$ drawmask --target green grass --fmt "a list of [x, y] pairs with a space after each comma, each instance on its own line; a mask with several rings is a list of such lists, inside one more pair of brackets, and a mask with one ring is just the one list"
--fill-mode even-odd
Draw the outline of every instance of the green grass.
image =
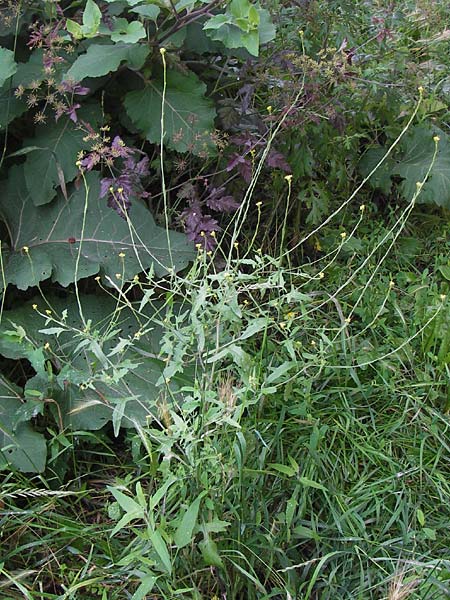
[[[448, 597], [450, 572], [450, 483], [450, 420], [448, 416], [448, 362], [447, 345], [449, 308], [442, 296], [447, 285], [435, 263], [433, 276], [414, 271], [414, 261], [397, 263], [394, 255], [385, 260], [367, 288], [373, 269], [363, 269], [343, 288], [381, 234], [367, 222], [358, 229], [363, 244], [357, 257], [341, 246], [335, 267], [322, 279], [317, 277], [321, 264], [287, 269], [257, 253], [254, 264], [232, 263], [229, 272], [205, 275], [200, 257], [196, 276], [183, 283], [184, 308], [202, 297], [201, 312], [186, 311], [176, 319], [185, 358], [196, 372], [178, 410], [161, 404], [159, 421], [114, 439], [111, 431], [49, 433], [51, 459], [43, 476], [5, 475], [1, 493], [2, 567], [1, 592], [5, 598], [57, 599], [188, 598], [267, 599], [439, 599]], [[425, 238], [416, 246], [436, 256], [435, 243]], [[121, 526], [117, 521], [140, 504], [142, 511]], [[343, 318], [365, 291], [349, 325]], [[181, 522], [198, 497], [197, 513]], [[167, 334], [171, 340], [175, 321], [168, 321]], [[127, 506], [126, 496], [139, 504]], [[333, 288], [343, 291], [330, 299]]]
[[[96, 432], [61, 428], [48, 410], [35, 419], [36, 428], [47, 436], [48, 465], [41, 475], [27, 475], [3, 469], [0, 492], [0, 599], [9, 600], [412, 600], [443, 600], [450, 597], [450, 334], [448, 213], [434, 208], [413, 206], [393, 193], [383, 204], [368, 187], [354, 185], [355, 170], [328, 177], [333, 154], [341, 147], [334, 137], [332, 152], [318, 134], [311, 151], [320, 164], [310, 176], [312, 195], [302, 195], [282, 174], [248, 193], [243, 222], [232, 219], [216, 254], [217, 262], [201, 251], [189, 271], [159, 282], [129, 283], [127, 298], [118, 297], [113, 318], [98, 332], [99, 344], [120, 324], [119, 308], [130, 301], [133, 314], [161, 331], [160, 355], [166, 359], [167, 379], [184, 374], [184, 388], [176, 393], [162, 380], [156, 412], [145, 426], [115, 432], [111, 424]], [[342, 32], [354, 3], [328, 3], [322, 19], [312, 19], [305, 43], [312, 47], [334, 17], [334, 29]], [[439, 6], [432, 28], [403, 18], [399, 53], [413, 54], [420, 32], [432, 36], [442, 24], [445, 7]], [[380, 45], [380, 64], [372, 75], [390, 83], [392, 55]], [[1, 363], [19, 383], [31, 374], [28, 362]], [[375, 122], [371, 133], [365, 114], [361, 114], [362, 138], [383, 136], [383, 122]], [[50, 341], [63, 366], [69, 363], [68, 341], [59, 348], [55, 335]], [[297, 23], [281, 30], [287, 43], [298, 44]], [[90, 339], [86, 331], [73, 329], [70, 320], [65, 326], [76, 343]], [[152, 322], [138, 306], [143, 297], [157, 308]], [[362, 31], [370, 20], [366, 5], [357, 2]], [[393, 140], [402, 129], [396, 115], [389, 134]], [[420, 1], [417, 19], [436, 4]], [[349, 131], [348, 144], [359, 143], [359, 132]], [[91, 282], [99, 303], [107, 297]], [[291, 23], [288, 6], [282, 18]], [[320, 3], [310, 3], [316, 16]], [[403, 109], [412, 115], [412, 103]]]

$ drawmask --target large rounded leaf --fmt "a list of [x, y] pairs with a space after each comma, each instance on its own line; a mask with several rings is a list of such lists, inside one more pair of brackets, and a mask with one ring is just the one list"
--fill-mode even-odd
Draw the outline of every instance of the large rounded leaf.
[[193, 248], [184, 234], [168, 231], [157, 226], [149, 210], [138, 199], [132, 204], [129, 223], [107, 206], [105, 199], [99, 199], [100, 180], [95, 172], [86, 175], [86, 188], [82, 182], [66, 201], [61, 193], [53, 203], [35, 207], [25, 184], [22, 166], [10, 168], [8, 183], [0, 189], [0, 212], [10, 234], [11, 246], [10, 252], [5, 254], [5, 281], [25, 290], [48, 278], [66, 286], [78, 279], [100, 273], [109, 285], [121, 286], [123, 281], [152, 266], [156, 275], [163, 275], [170, 269], [178, 270], [184, 268], [194, 256]]
[[[194, 73], [184, 74], [174, 71], [167, 72], [164, 108], [164, 141], [167, 146], [180, 152], [190, 152], [200, 155], [210, 154], [214, 148], [211, 136], [214, 129], [215, 110], [211, 101], [205, 97], [206, 85], [200, 81]], [[162, 78], [152, 80], [141, 90], [129, 92], [125, 99], [125, 108], [131, 120], [150, 142], [159, 144], [161, 137], [161, 120], [164, 84]]]
[[23, 406], [21, 398], [16, 387], [0, 376], [0, 467], [9, 464], [22, 472], [41, 472], [45, 469], [46, 457], [46, 445], [44, 437], [33, 430], [29, 423], [23, 422], [15, 418], [15, 412]]

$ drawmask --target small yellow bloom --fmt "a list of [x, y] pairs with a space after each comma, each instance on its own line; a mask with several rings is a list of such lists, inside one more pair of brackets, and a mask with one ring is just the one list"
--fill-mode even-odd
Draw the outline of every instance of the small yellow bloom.
[[120, 280], [122, 277], [123, 276], [119, 273], [116, 273], [115, 275], [116, 279]]
[[44, 348], [45, 350], [49, 350], [50, 349], [50, 345], [47, 341], [47, 343], [45, 343]]
[[325, 277], [325, 273], [324, 272], [320, 272], [318, 275], [319, 279], [323, 279]]
[[29, 247], [27, 246], [23, 246], [22, 249], [24, 253], [28, 254], [29, 252]]
[[418, 90], [421, 95], [424, 91], [424, 87], [423, 86], [419, 86], [418, 89]]
[[52, 313], [52, 311], [48, 309], [46, 309], [45, 312], [47, 315], [51, 315]]
[[33, 310], [37, 310], [38, 309], [38, 305], [37, 304], [33, 304], [32, 306]]
[[272, 112], [272, 106], [270, 105], [268, 106], [267, 107], [267, 111], [270, 115]]
[[365, 211], [366, 206], [363, 204], [361, 204], [359, 208], [360, 211], [363, 212]]
[[440, 141], [440, 136], [436, 135], [433, 138], [434, 142], [437, 143]]
[[120, 251], [119, 256], [120, 258], [124, 258], [125, 257], [125, 253], [121, 252]]
[[166, 53], [166, 49], [163, 47], [161, 47], [160, 50], [160, 54], [163, 55]]
[[255, 206], [259, 208], [262, 206], [262, 201], [257, 201], [259, 202], [256, 202]]
[[351, 317], [347, 317], [346, 319], [345, 317], [345, 322], [346, 324], [350, 324], [351, 320]]
[[340, 236], [342, 239], [343, 240], [347, 237], [347, 233], [346, 232], [342, 232], [341, 231]]
[[287, 175], [283, 178], [288, 182], [289, 185], [291, 183], [293, 175], [291, 174]]

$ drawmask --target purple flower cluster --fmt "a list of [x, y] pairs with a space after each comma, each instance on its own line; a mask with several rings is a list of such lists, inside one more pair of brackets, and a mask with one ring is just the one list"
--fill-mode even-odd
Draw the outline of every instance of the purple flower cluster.
[[106, 144], [97, 144], [94, 150], [81, 158], [78, 163], [81, 169], [89, 172], [98, 164], [104, 162], [112, 169], [117, 159], [122, 160], [118, 176], [105, 177], [101, 179], [100, 198], [107, 197], [107, 203], [109, 207], [116, 211], [118, 215], [125, 219], [131, 207], [133, 198], [146, 198], [150, 195], [144, 190], [142, 181], [149, 173], [149, 161], [148, 156], [144, 155], [140, 159], [136, 159], [135, 154], [143, 154], [136, 149], [128, 147], [119, 136], [115, 136], [110, 145]]
[[133, 197], [147, 198], [149, 195], [144, 189], [141, 180], [149, 174], [148, 164], [149, 160], [147, 156], [142, 157], [138, 162], [131, 157], [125, 159], [121, 173], [117, 177], [103, 178], [101, 181], [100, 198], [107, 196], [107, 203], [109, 207], [116, 211], [118, 215], [125, 219], [131, 207], [131, 201]]
[[217, 220], [209, 214], [205, 214], [204, 209], [206, 207], [220, 213], [227, 213], [238, 209], [240, 205], [231, 195], [227, 194], [224, 186], [216, 187], [206, 186], [206, 197], [202, 200], [199, 199], [196, 188], [189, 186], [189, 204], [182, 213], [181, 217], [185, 225], [185, 229], [188, 239], [208, 251], [212, 251], [215, 247], [217, 243], [216, 233], [221, 230]]
[[[235, 168], [247, 184], [251, 182], [253, 168], [252, 161], [249, 156], [259, 148], [265, 145], [265, 141], [248, 133], [232, 137], [230, 142], [240, 147], [240, 152], [234, 152], [230, 157], [226, 169], [229, 172]], [[291, 171], [290, 167], [282, 153], [274, 149], [270, 149], [266, 160], [269, 167], [274, 168], [278, 168], [288, 173]]]

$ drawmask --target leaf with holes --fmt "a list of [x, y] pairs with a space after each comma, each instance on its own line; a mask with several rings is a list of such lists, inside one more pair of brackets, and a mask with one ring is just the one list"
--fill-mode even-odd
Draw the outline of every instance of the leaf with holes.
[[41, 472], [45, 469], [46, 457], [46, 445], [44, 437], [33, 430], [29, 423], [23, 422], [15, 418], [15, 414], [24, 405], [17, 388], [0, 376], [0, 469], [8, 464], [17, 469], [24, 472]]
[[[215, 110], [211, 101], [205, 97], [206, 85], [200, 81], [194, 73], [184, 74], [170, 70], [167, 74], [167, 82], [164, 107], [164, 142], [169, 147], [180, 152], [190, 151], [197, 155], [210, 154], [215, 150], [211, 138], [214, 127]], [[127, 93], [125, 100], [125, 107], [129, 117], [136, 126], [144, 135], [146, 139], [153, 143], [160, 143], [161, 133], [161, 111], [163, 95], [163, 79], [154, 79], [149, 82], [144, 89]]]
[[132, 204], [129, 223], [108, 207], [105, 200], [99, 198], [100, 185], [98, 174], [93, 172], [86, 175], [86, 189], [83, 184], [72, 192], [67, 202], [61, 193], [53, 203], [37, 207], [33, 203], [24, 179], [22, 166], [15, 166], [10, 169], [8, 181], [0, 187], [0, 212], [7, 228], [11, 242], [11, 247], [4, 257], [6, 282], [15, 285], [20, 289], [25, 289], [49, 278], [65, 286], [79, 279], [100, 273], [108, 285], [121, 287], [122, 283], [142, 271], [152, 267], [156, 275], [166, 274], [169, 269], [179, 270], [185, 267], [195, 254], [185, 235], [177, 232], [169, 232], [157, 226], [151, 214], [142, 202], [137, 199]]

